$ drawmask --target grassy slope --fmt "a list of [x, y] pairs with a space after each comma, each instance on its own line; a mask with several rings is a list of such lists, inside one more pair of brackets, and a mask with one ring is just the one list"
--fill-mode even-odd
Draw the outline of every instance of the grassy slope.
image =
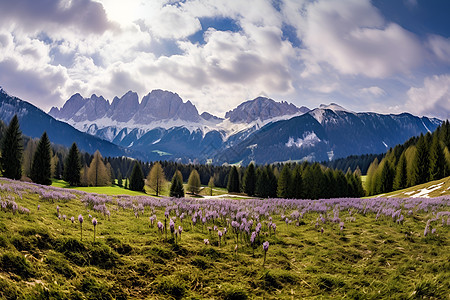
[[[144, 195], [154, 196], [154, 191], [147, 186], [145, 186], [145, 193], [141, 192], [132, 191], [116, 185], [101, 187], [71, 187], [66, 181], [53, 179], [52, 182], [52, 186], [56, 187], [76, 190], [83, 191], [90, 193], [94, 193], [114, 196], [119, 195], [141, 196]], [[213, 196], [218, 196], [227, 194], [227, 190], [225, 188], [221, 188], [215, 187], [213, 190]], [[199, 194], [199, 195], [204, 196], [209, 196], [210, 192], [209, 187], [203, 185]], [[160, 196], [169, 196], [170, 183], [167, 183], [167, 185], [162, 191]], [[187, 189], [187, 184], [184, 184], [185, 192]]]
[[[426, 196], [431, 197], [447, 196], [450, 195], [450, 176], [442, 179], [415, 186], [409, 188], [388, 193], [384, 194], [378, 195], [378, 197], [400, 197], [404, 198], [417, 196], [422, 197]], [[429, 192], [423, 190], [425, 189], [429, 190]]]
[[[260, 245], [253, 255], [250, 247], [239, 248], [238, 255], [234, 254], [233, 236], [229, 233], [226, 242], [219, 249], [216, 235], [210, 235], [199, 226], [193, 229], [185, 219], [182, 240], [177, 244], [161, 236], [156, 228], [148, 226], [150, 213], [147, 207], [144, 217], [136, 218], [132, 210], [115, 209], [116, 205], [107, 204], [112, 214], [110, 220], [86, 208], [78, 199], [54, 202], [40, 200], [36, 194], [24, 193], [20, 197], [9, 190], [0, 190], [1, 200], [12, 199], [31, 210], [29, 215], [0, 211], [0, 251], [2, 267], [0, 271], [0, 298], [17, 295], [27, 299], [46, 297], [78, 299], [109, 299], [113, 297], [119, 299], [168, 299], [170, 294], [174, 298], [207, 299], [243, 299], [247, 296], [253, 299], [298, 299], [306, 297], [325, 299], [348, 298], [362, 298], [366, 299], [431, 297], [437, 299], [448, 299], [450, 282], [450, 227], [437, 223], [437, 235], [422, 237], [426, 221], [433, 217], [432, 213], [422, 212], [407, 216], [403, 225], [395, 224], [390, 217], [375, 221], [374, 213], [365, 215], [342, 211], [340, 217], [346, 223], [344, 233], [340, 233], [338, 224], [325, 223], [323, 235], [314, 227], [318, 213], [307, 213], [299, 226], [287, 225], [274, 215], [274, 222], [278, 225], [277, 235], [265, 237], [270, 243], [266, 264], [263, 268], [263, 254]], [[84, 240], [80, 242], [80, 225], [58, 219], [55, 211], [58, 204], [61, 214], [77, 217], [81, 212], [85, 218], [83, 229]], [[97, 239], [93, 242], [93, 225], [87, 217], [89, 213], [98, 218]], [[158, 220], [164, 220], [164, 210], [155, 210]], [[212, 245], [204, 245], [203, 238], [209, 238]], [[35, 209], [39, 202], [40, 210]], [[449, 210], [448, 206], [441, 209]]]

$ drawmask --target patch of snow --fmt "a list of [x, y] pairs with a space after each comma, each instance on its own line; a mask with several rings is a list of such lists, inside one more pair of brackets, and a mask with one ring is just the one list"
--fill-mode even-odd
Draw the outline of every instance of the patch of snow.
[[153, 144], [153, 145], [158, 143], [162, 140], [160, 139], [157, 140], [151, 143]]
[[431, 133], [430, 129], [427, 127], [423, 121], [423, 119], [421, 119], [421, 121], [426, 130]]
[[323, 124], [323, 122], [325, 114], [325, 110], [321, 109], [315, 109], [311, 111], [308, 113], [320, 123]]
[[343, 111], [353, 113], [355, 113], [335, 103], [330, 103], [329, 105], [321, 104], [319, 105], [319, 109], [329, 109], [335, 111]]
[[416, 191], [412, 191], [410, 192], [405, 192], [404, 194], [409, 196], [410, 195], [414, 194], [415, 192], [416, 194]]
[[410, 197], [414, 198], [418, 198], [421, 197], [425, 198], [429, 198], [429, 193], [430, 193], [442, 187], [440, 186], [444, 184], [444, 182], [441, 182], [441, 183], [434, 185], [430, 186], [427, 188], [422, 189], [416, 194]]
[[383, 145], [387, 148], [389, 148], [387, 144], [383, 141], [382, 140]]
[[291, 147], [295, 147], [299, 148], [306, 147], [314, 146], [316, 144], [321, 141], [314, 132], [306, 132], [303, 134], [303, 138], [299, 138], [299, 136], [296, 140], [292, 137], [289, 137], [289, 139], [287, 143], [285, 143], [286, 146], [290, 148]]
[[328, 152], [327, 153], [329, 161], [331, 161], [333, 159], [334, 155], [334, 151], [332, 150]]
[[131, 142], [128, 146], [128, 148], [132, 147], [134, 143], [135, 142]]

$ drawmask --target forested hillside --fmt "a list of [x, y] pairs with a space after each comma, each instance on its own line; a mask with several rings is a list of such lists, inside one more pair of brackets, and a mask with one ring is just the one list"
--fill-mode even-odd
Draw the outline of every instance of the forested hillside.
[[389, 151], [384, 158], [380, 161], [376, 159], [371, 163], [367, 174], [366, 189], [369, 195], [385, 193], [424, 183], [428, 181], [437, 180], [450, 175], [450, 124], [448, 120], [431, 133], [412, 138], [402, 145], [398, 145]]

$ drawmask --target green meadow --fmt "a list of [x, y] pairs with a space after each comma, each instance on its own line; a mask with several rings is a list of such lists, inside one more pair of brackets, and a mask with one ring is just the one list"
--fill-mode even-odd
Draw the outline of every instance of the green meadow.
[[[294, 210], [288, 206], [280, 206], [268, 215], [260, 214], [261, 230], [253, 245], [243, 233], [236, 236], [230, 224], [235, 212], [207, 221], [204, 225], [199, 220], [194, 226], [190, 214], [181, 221], [176, 211], [183, 212], [183, 202], [197, 205], [193, 211], [201, 209], [204, 213], [214, 209], [222, 200], [180, 200], [176, 203], [166, 198], [148, 198], [165, 204], [137, 208], [142, 198], [116, 196], [130, 191], [115, 187], [80, 189], [86, 191], [106, 194], [110, 196], [91, 195], [71, 189], [54, 191], [73, 195], [62, 199], [54, 199], [24, 184], [0, 179], [0, 201], [18, 204], [16, 211], [7, 206], [0, 211], [0, 298], [6, 299], [306, 299], [450, 299], [450, 228], [448, 219], [449, 201], [444, 199], [441, 203], [407, 208], [406, 203], [400, 208], [404, 220], [398, 223], [390, 216], [380, 216], [357, 207], [332, 206], [325, 212], [308, 211], [298, 220], [292, 217]], [[247, 219], [254, 218], [254, 207], [267, 205], [272, 200], [255, 200], [256, 206], [245, 200], [229, 202], [248, 214]], [[171, 234], [168, 221], [164, 214], [166, 208], [170, 208], [170, 218], [175, 218], [175, 227], [183, 226], [181, 236]], [[86, 200], [92, 198], [103, 199], [110, 216], [93, 209], [93, 203]], [[219, 241], [218, 232], [225, 227], [229, 230]], [[262, 244], [265, 240], [270, 244], [265, 257]], [[343, 225], [331, 221], [337, 212]], [[157, 221], [162, 222], [168, 230], [158, 230]], [[434, 232], [423, 235], [427, 223]], [[275, 233], [268, 228], [272, 222], [277, 225]], [[77, 221], [80, 214], [85, 218], [82, 225]], [[96, 218], [95, 239], [92, 218]], [[64, 182], [54, 182], [54, 185], [65, 186]], [[21, 207], [29, 209], [29, 213], [20, 211]], [[155, 215], [153, 226], [149, 218]], [[320, 221], [321, 215], [326, 221]]]

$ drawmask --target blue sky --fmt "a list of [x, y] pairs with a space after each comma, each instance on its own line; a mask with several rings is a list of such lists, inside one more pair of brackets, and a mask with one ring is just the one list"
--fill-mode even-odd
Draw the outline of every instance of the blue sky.
[[0, 86], [10, 93], [29, 101], [47, 111], [53, 106], [61, 106], [73, 94], [78, 92], [87, 97], [94, 93], [110, 100], [131, 90], [138, 92], [141, 98], [153, 89], [164, 89], [178, 93], [185, 101], [191, 100], [201, 112], [206, 111], [221, 116], [245, 100], [263, 96], [313, 108], [322, 103], [336, 102], [353, 111], [372, 111], [384, 113], [396, 113], [405, 112], [442, 118], [450, 118], [450, 20], [447, 16], [450, 9], [450, 1], [438, 0], [312, 0], [187, 0], [183, 1], [161, 0], [144, 1], [90, 0], [18, 0], [12, 1], [0, 0]]

